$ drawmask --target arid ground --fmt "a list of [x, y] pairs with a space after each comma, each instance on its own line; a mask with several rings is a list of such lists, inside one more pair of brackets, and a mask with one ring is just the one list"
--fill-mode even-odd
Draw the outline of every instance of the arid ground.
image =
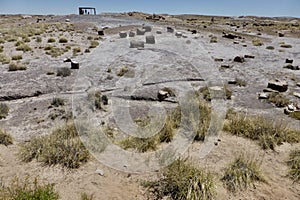
[[[30, 142], [33, 138], [50, 134], [52, 130], [73, 119], [78, 121], [86, 114], [93, 118], [93, 124], [110, 130], [114, 145], [124, 138], [118, 123], [128, 119], [124, 109], [130, 107], [129, 112], [134, 121], [143, 123], [151, 110], [159, 115], [153, 107], [168, 111], [174, 109], [180, 102], [180, 94], [189, 90], [199, 91], [203, 88], [228, 88], [232, 92], [231, 97], [219, 104], [217, 100], [212, 100], [207, 104], [215, 105], [214, 112], [225, 116], [227, 110], [233, 110], [238, 113], [245, 113], [250, 116], [261, 116], [278, 124], [284, 124], [289, 129], [296, 130], [299, 139], [300, 129], [299, 118], [287, 115], [284, 111], [299, 113], [300, 99], [300, 59], [300, 18], [266, 18], [250, 16], [232, 17], [219, 17], [186, 15], [174, 16], [168, 15], [154, 16], [136, 12], [132, 13], [91, 15], [45, 16], [1, 15], [0, 23], [0, 103], [5, 104], [10, 108], [8, 114], [0, 120], [0, 127], [13, 137], [13, 145], [0, 145], [0, 179], [2, 184], [8, 185], [14, 177], [37, 177], [42, 183], [55, 183], [55, 189], [63, 200], [80, 199], [83, 193], [94, 196], [94, 199], [154, 199], [153, 195], [141, 184], [148, 180], [158, 180], [162, 175], [161, 170], [138, 173], [127, 163], [126, 159], [112, 153], [105, 161], [120, 160], [112, 169], [93, 156], [78, 168], [69, 169], [58, 164], [50, 166], [36, 160], [25, 162], [20, 159], [19, 152], [20, 146]], [[285, 140], [277, 144], [273, 149], [263, 148], [256, 141], [220, 130], [215, 136], [212, 149], [203, 156], [200, 156], [204, 141], [193, 141], [182, 156], [187, 157], [197, 166], [212, 173], [214, 179], [216, 194], [215, 199], [234, 199], [295, 200], [300, 199], [300, 183], [289, 177], [289, 169], [287, 163], [290, 151], [300, 148], [300, 144], [297, 139], [293, 142]], [[227, 166], [241, 153], [256, 158], [266, 182], [257, 182], [243, 190], [232, 193], [227, 190], [221, 179]], [[272, 88], [266, 91], [269, 81], [276, 79], [287, 82], [288, 89], [280, 93], [282, 102], [270, 101], [270, 95], [279, 94]], [[88, 104], [90, 100], [81, 100], [98, 91], [109, 100], [95, 111]], [[144, 43], [144, 48], [130, 48], [130, 41], [144, 41], [149, 34], [155, 36], [155, 44]], [[151, 30], [142, 35], [128, 36], [133, 31], [151, 26]], [[68, 58], [79, 63], [79, 69], [71, 69], [71, 63], [63, 60]], [[168, 87], [168, 97], [161, 99], [157, 94]], [[62, 105], [54, 105], [53, 98], [64, 100]], [[120, 32], [128, 34], [125, 38], [120, 37]], [[104, 35], [99, 35], [98, 30], [103, 30]], [[286, 64], [286, 59], [294, 61]], [[87, 112], [77, 111], [81, 109]]]

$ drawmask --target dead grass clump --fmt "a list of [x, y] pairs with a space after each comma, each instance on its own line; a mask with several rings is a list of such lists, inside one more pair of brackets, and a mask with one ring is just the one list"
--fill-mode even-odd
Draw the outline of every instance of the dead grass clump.
[[51, 46], [47, 46], [46, 48], [45, 46], [46, 54], [51, 56], [52, 57], [57, 57], [62, 55], [69, 50], [61, 48], [59, 48]]
[[89, 48], [96, 48], [99, 44], [99, 42], [94, 40], [90, 42], [90, 44]]
[[73, 55], [77, 55], [76, 54], [81, 52], [81, 51], [80, 47], [77, 47], [73, 48]]
[[84, 192], [84, 193], [81, 194], [81, 200], [93, 200], [94, 199], [94, 195], [92, 194], [93, 195], [88, 195], [88, 194]]
[[37, 43], [41, 43], [42, 42], [42, 38], [40, 37], [36, 37], [36, 41]]
[[289, 159], [287, 163], [289, 167], [289, 174], [290, 178], [291, 178], [296, 182], [300, 181], [300, 149], [296, 149], [292, 151], [291, 151], [289, 155]]
[[267, 46], [266, 49], [269, 50], [273, 50], [276, 49], [272, 46]]
[[21, 60], [22, 59], [22, 55], [15, 55], [10, 58], [13, 60]]
[[64, 99], [56, 97], [52, 99], [51, 105], [55, 107], [63, 106], [65, 103]]
[[27, 69], [28, 68], [24, 65], [17, 64], [15, 63], [11, 63], [9, 66], [8, 72], [9, 71], [17, 71], [21, 70], [22, 71]]
[[129, 70], [127, 66], [123, 66], [119, 71], [117, 74], [117, 76], [121, 76], [120, 77], [125, 75]]
[[196, 141], [204, 141], [206, 134], [210, 125], [211, 117], [211, 109], [210, 105], [206, 102], [202, 101], [199, 101], [199, 113], [200, 111], [199, 122], [198, 129], [196, 133], [196, 135], [194, 139]]
[[60, 38], [59, 41], [59, 43], [67, 43], [68, 41], [68, 39], [66, 38]]
[[66, 77], [71, 75], [71, 69], [67, 67], [61, 67], [63, 68], [58, 68], [57, 71], [57, 76], [59, 76]]
[[262, 46], [265, 44], [258, 38], [256, 38], [252, 40], [253, 47], [254, 46]]
[[268, 102], [269, 100], [269, 102], [274, 104], [277, 107], [284, 107], [288, 105], [290, 101], [286, 97], [279, 93], [273, 92], [269, 95]]
[[255, 182], [265, 182], [265, 180], [261, 172], [257, 163], [257, 162], [252, 159], [247, 158], [245, 155], [240, 155], [231, 163], [229, 165], [225, 170], [225, 173], [221, 180], [222, 180], [227, 189], [231, 192], [236, 192], [237, 190], [244, 189], [251, 185], [254, 185]]
[[55, 38], [50, 38], [46, 41], [49, 43], [53, 43], [56, 42]]
[[10, 62], [10, 58], [4, 55], [0, 54], [0, 62], [3, 64], [9, 64]]
[[0, 130], [0, 144], [3, 145], [7, 146], [13, 144], [13, 141], [12, 136], [5, 131], [1, 129]]
[[18, 51], [22, 51], [24, 52], [31, 51], [32, 50], [30, 46], [26, 44], [22, 44], [16, 47], [17, 52]]
[[61, 127], [56, 129], [49, 135], [38, 137], [33, 139], [28, 143], [21, 145], [19, 155], [21, 159], [26, 162], [29, 162], [35, 159], [48, 165], [54, 165], [59, 164], [65, 167], [70, 168], [77, 168], [88, 161], [90, 155], [88, 151], [83, 144], [80, 139], [74, 123], [68, 123]]
[[217, 37], [216, 36], [212, 36], [210, 40], [210, 43], [217, 43], [218, 41]]
[[0, 199], [11, 200], [58, 200], [59, 198], [59, 194], [55, 191], [54, 186], [54, 184], [43, 184], [39, 183], [38, 179], [36, 178], [33, 180], [29, 180], [29, 178], [25, 178], [25, 180], [21, 180], [17, 177], [12, 180], [12, 181], [9, 186], [4, 186], [3, 183], [0, 187]]
[[291, 117], [295, 119], [300, 120], [300, 112], [298, 111], [296, 112], [292, 112], [288, 115]]
[[1, 54], [4, 50], [3, 51], [4, 47], [5, 46], [0, 46], [0, 52]]
[[156, 199], [163, 199], [168, 196], [175, 200], [183, 199], [188, 200], [207, 200], [214, 199], [216, 193], [215, 188], [215, 184], [212, 176], [210, 173], [206, 173], [203, 169], [196, 168], [192, 163], [179, 159], [167, 167], [163, 171], [163, 177], [156, 181], [147, 181], [142, 185], [145, 187], [153, 194], [154, 194]]
[[295, 130], [287, 128], [287, 124], [280, 123], [274, 122], [270, 119], [260, 116], [247, 116], [244, 114], [232, 114], [228, 120], [224, 125], [223, 129], [231, 134], [248, 138], [252, 140], [256, 140], [260, 146], [264, 149], [270, 149], [274, 150], [276, 146], [282, 144], [282, 142], [296, 143], [300, 141], [300, 131]]
[[9, 110], [9, 108], [7, 104], [5, 103], [0, 103], [0, 120], [7, 117]]
[[[200, 89], [199, 92], [202, 93], [203, 97], [206, 101], [211, 101], [212, 97], [211, 99], [211, 95], [208, 87], [204, 87]], [[233, 92], [229, 89], [228, 85], [224, 85], [224, 89], [223, 87], [225, 94], [227, 100], [231, 99], [232, 93]]]
[[292, 48], [292, 45], [288, 44], [281, 44], [280, 47], [285, 48]]

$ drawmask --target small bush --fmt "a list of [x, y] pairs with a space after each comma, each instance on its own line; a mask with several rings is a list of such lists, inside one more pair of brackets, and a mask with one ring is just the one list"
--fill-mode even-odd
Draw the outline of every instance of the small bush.
[[272, 46], [267, 46], [266, 49], [269, 50], [273, 50], [276, 49]]
[[14, 55], [13, 57], [12, 55], [12, 60], [21, 60], [22, 59], [22, 55]]
[[81, 51], [80, 47], [75, 47], [77, 48], [73, 48], [73, 54], [76, 54], [81, 52]]
[[235, 81], [236, 81], [236, 85], [241, 86], [239, 87], [243, 87], [247, 86], [247, 82], [246, 81], [242, 79], [236, 78]]
[[59, 41], [59, 43], [67, 43], [69, 41], [65, 38], [60, 38]]
[[81, 200], [93, 200], [94, 199], [94, 195], [89, 195], [86, 193], [82, 193], [81, 196]]
[[226, 124], [225, 122], [223, 129], [228, 132], [234, 135], [245, 137], [250, 139], [258, 141], [258, 144], [264, 149], [270, 149], [274, 150], [276, 145], [280, 145], [283, 142], [296, 143], [300, 141], [300, 131], [287, 128], [287, 124], [275, 122], [270, 119], [260, 116], [247, 116], [244, 114], [231, 114], [229, 120]]
[[4, 131], [5, 130], [0, 129], [0, 145], [4, 145], [7, 146], [13, 144], [13, 140], [11, 135]]
[[19, 40], [19, 42], [18, 40], [15, 44], [16, 47], [26, 44], [24, 42]]
[[256, 182], [260, 181], [261, 182], [265, 182], [265, 180], [260, 171], [258, 164], [253, 160], [248, 158], [243, 155], [240, 155], [225, 169], [225, 173], [221, 180], [222, 180], [227, 189], [231, 192], [235, 192], [240, 189], [245, 189]]
[[292, 112], [288, 115], [291, 117], [295, 119], [300, 120], [300, 112], [298, 111], [294, 112]]
[[252, 40], [252, 44], [255, 46], [261, 46], [265, 44], [259, 39], [257, 38]]
[[287, 44], [283, 44], [281, 45], [280, 46], [280, 47], [285, 48], [292, 48], [292, 45]]
[[37, 37], [36, 40], [37, 43], [41, 43], [42, 42], [42, 38], [41, 37]]
[[117, 76], [124, 76], [129, 70], [127, 66], [125, 66], [121, 68], [117, 74]]
[[4, 47], [2, 46], [0, 46], [0, 52], [1, 54], [4, 50], [3, 51]]
[[38, 137], [33, 139], [28, 143], [21, 145], [19, 155], [21, 159], [26, 162], [29, 162], [35, 159], [48, 165], [54, 165], [59, 164], [65, 167], [70, 168], [77, 168], [88, 161], [89, 157], [89, 152], [82, 143], [79, 137], [78, 133], [74, 124], [70, 123], [54, 130], [50, 135]]
[[58, 98], [56, 97], [52, 99], [51, 105], [55, 107], [63, 106], [65, 103], [64, 99]]
[[99, 44], [99, 42], [94, 40], [90, 42], [90, 44], [89, 48], [96, 48]]
[[11, 63], [9, 66], [9, 71], [16, 71], [21, 70], [22, 71], [27, 69], [27, 67], [23, 65], [20, 65], [15, 63]]
[[0, 62], [3, 64], [9, 64], [10, 62], [10, 58], [4, 55], [0, 54]]
[[56, 40], [54, 38], [50, 38], [46, 41], [49, 43], [54, 43]]
[[274, 104], [277, 107], [284, 107], [288, 105], [289, 103], [289, 99], [286, 98], [286, 97], [279, 93], [273, 92], [269, 95], [268, 102], [269, 100], [269, 102]]
[[22, 51], [25, 52], [33, 50], [31, 48], [31, 47], [26, 44], [23, 44], [19, 46], [15, 49], [18, 51]]
[[297, 182], [300, 181], [300, 149], [296, 149], [296, 150], [291, 151], [289, 155], [289, 159], [287, 163], [289, 167], [289, 175], [293, 180]]
[[92, 36], [88, 36], [87, 39], [88, 40], [93, 40], [93, 37]]
[[22, 181], [18, 178], [14, 178], [10, 185], [5, 187], [3, 184], [1, 188], [0, 186], [0, 199], [11, 200], [58, 200], [59, 198], [59, 194], [55, 191], [54, 186], [54, 184], [41, 184], [39, 183], [37, 178], [36, 178], [32, 181], [30, 181], [28, 177], [23, 181]]
[[51, 50], [55, 47], [54, 46], [48, 45], [43, 49], [47, 51], [49, 50]]
[[4, 103], [0, 103], [0, 119], [6, 118], [8, 114], [9, 110], [9, 109], [8, 105]]
[[85, 49], [84, 53], [85, 52], [86, 53], [90, 53], [91, 51], [89, 49]]
[[148, 181], [142, 184], [147, 188], [154, 194], [156, 199], [164, 199], [164, 197], [168, 196], [175, 200], [182, 200], [180, 199], [189, 200], [207, 200], [214, 199], [216, 193], [215, 188], [215, 184], [212, 175], [209, 173], [205, 173], [203, 169], [196, 168], [192, 163], [179, 159], [167, 167], [163, 171], [163, 177], [156, 181]]
[[27, 43], [31, 41], [30, 39], [31, 38], [25, 37], [24, 36], [22, 42], [23, 40], [26, 44]]
[[62, 67], [62, 68], [57, 69], [57, 76], [59, 76], [66, 77], [71, 75], [71, 71], [70, 68], [66, 67]]

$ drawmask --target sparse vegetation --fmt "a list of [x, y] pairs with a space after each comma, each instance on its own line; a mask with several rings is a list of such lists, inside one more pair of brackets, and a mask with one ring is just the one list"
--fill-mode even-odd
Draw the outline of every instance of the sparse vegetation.
[[300, 149], [296, 149], [292, 151], [291, 151], [289, 155], [289, 159], [287, 163], [289, 167], [289, 174], [290, 178], [292, 178], [295, 182], [299, 182], [300, 180]]
[[60, 48], [59, 48], [51, 46], [47, 46], [46, 45], [45, 50], [49, 50], [45, 52], [47, 53], [46, 54], [51, 56], [52, 57], [57, 57], [62, 55], [69, 50], [66, 49]]
[[298, 111], [294, 112], [292, 112], [288, 115], [291, 117], [295, 119], [300, 120], [300, 112]]
[[37, 43], [41, 43], [42, 42], [42, 38], [40, 37], [36, 37], [36, 41]]
[[17, 52], [18, 51], [22, 51], [25, 52], [33, 50], [31, 48], [31, 47], [26, 44], [22, 44], [16, 47]]
[[89, 158], [89, 153], [82, 143], [79, 137], [78, 133], [74, 124], [72, 123], [68, 123], [61, 127], [56, 129], [49, 135], [34, 138], [28, 143], [22, 144], [20, 150], [19, 155], [21, 159], [26, 162], [29, 162], [35, 159], [48, 165], [54, 165], [59, 164], [65, 167], [70, 168], [76, 168], [80, 167], [83, 163], [87, 162]]
[[43, 184], [39, 183], [37, 178], [36, 177], [33, 181], [28, 178], [22, 181], [18, 178], [14, 178], [9, 186], [0, 185], [0, 199], [11, 200], [58, 200], [59, 198], [59, 194], [55, 191], [54, 186], [54, 184]]
[[93, 200], [94, 199], [94, 195], [92, 194], [93, 195], [89, 195], [86, 193], [82, 193], [81, 196], [81, 200]]
[[3, 51], [4, 47], [5, 46], [0, 46], [0, 52], [1, 54], [4, 50]]
[[168, 196], [172, 199], [177, 200], [185, 199], [183, 200], [207, 200], [214, 199], [216, 193], [215, 188], [215, 184], [212, 175], [209, 173], [207, 173], [202, 169], [197, 168], [190, 162], [179, 159], [167, 167], [163, 171], [163, 177], [156, 181], [148, 181], [142, 184], [143, 186], [148, 188], [151, 193], [154, 194], [156, 199], [164, 199], [164, 197]]
[[280, 47], [285, 48], [292, 48], [292, 45], [288, 44], [281, 44]]
[[11, 59], [14, 60], [21, 60], [22, 59], [22, 55], [14, 55], [14, 57], [13, 55]]
[[76, 47], [74, 48], [73, 49], [73, 54], [76, 54], [81, 52], [81, 51], [80, 47]]
[[15, 63], [11, 63], [9, 66], [9, 71], [16, 71], [21, 70], [22, 71], [27, 69], [28, 68], [24, 65], [17, 64]]
[[212, 36], [210, 40], [210, 43], [217, 43], [218, 41], [217, 37], [216, 36]]
[[66, 67], [61, 67], [63, 68], [58, 68], [57, 71], [57, 76], [59, 76], [66, 77], [71, 75], [71, 71], [70, 68]]
[[232, 114], [228, 120], [228, 121], [224, 126], [224, 130], [234, 135], [245, 137], [254, 140], [258, 141], [258, 144], [264, 149], [270, 149], [274, 150], [276, 146], [282, 144], [282, 142], [296, 143], [300, 141], [300, 131], [287, 128], [286, 124], [275, 122], [270, 119], [260, 116], [247, 116], [244, 114]]
[[229, 165], [225, 170], [225, 173], [221, 180], [222, 180], [227, 189], [231, 192], [235, 192], [238, 190], [245, 189], [249, 186], [254, 184], [256, 182], [265, 182], [265, 180], [262, 174], [256, 161], [247, 157], [244, 155], [240, 155], [231, 163]]
[[7, 116], [9, 112], [9, 108], [7, 104], [5, 103], [0, 103], [0, 120], [7, 117]]
[[[211, 101], [212, 97], [211, 99], [211, 94], [209, 93], [214, 91], [210, 91], [208, 87], [204, 87], [200, 89], [199, 92], [202, 93], [203, 97], [206, 101]], [[225, 97], [227, 97], [225, 98], [229, 100], [230, 98], [231, 100], [232, 92], [227, 85], [224, 85], [223, 89], [224, 91], [221, 90], [220, 93], [222, 93], [223, 92]]]
[[252, 40], [253, 47], [254, 46], [262, 46], [265, 44], [258, 38], [256, 38]]
[[5, 131], [1, 129], [0, 130], [0, 145], [4, 145], [7, 146], [13, 144], [13, 141], [12, 136]]
[[236, 78], [235, 81], [236, 81], [236, 85], [241, 86], [239, 87], [243, 87], [247, 86], [247, 82], [246, 81], [242, 79]]
[[283, 95], [279, 93], [275, 92], [271, 92], [273, 93], [270, 93], [268, 100], [268, 101], [272, 103], [277, 107], [284, 107], [288, 105], [289, 103], [289, 99]]
[[272, 46], [267, 46], [266, 49], [269, 50], [273, 50], [276, 49]]

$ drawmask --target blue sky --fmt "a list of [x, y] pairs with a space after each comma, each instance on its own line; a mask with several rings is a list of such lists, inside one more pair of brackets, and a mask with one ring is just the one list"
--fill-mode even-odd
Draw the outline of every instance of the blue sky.
[[291, 16], [300, 17], [300, 0], [185, 0], [116, 0], [49, 0], [45, 1], [41, 0], [0, 0], [0, 14], [55, 14], [59, 15], [70, 14], [77, 14], [77, 10], [79, 6], [89, 6], [96, 7], [98, 13], [105, 12], [118, 12], [139, 11], [151, 13], [188, 14], [219, 15], [235, 16], [246, 15], [271, 16]]

